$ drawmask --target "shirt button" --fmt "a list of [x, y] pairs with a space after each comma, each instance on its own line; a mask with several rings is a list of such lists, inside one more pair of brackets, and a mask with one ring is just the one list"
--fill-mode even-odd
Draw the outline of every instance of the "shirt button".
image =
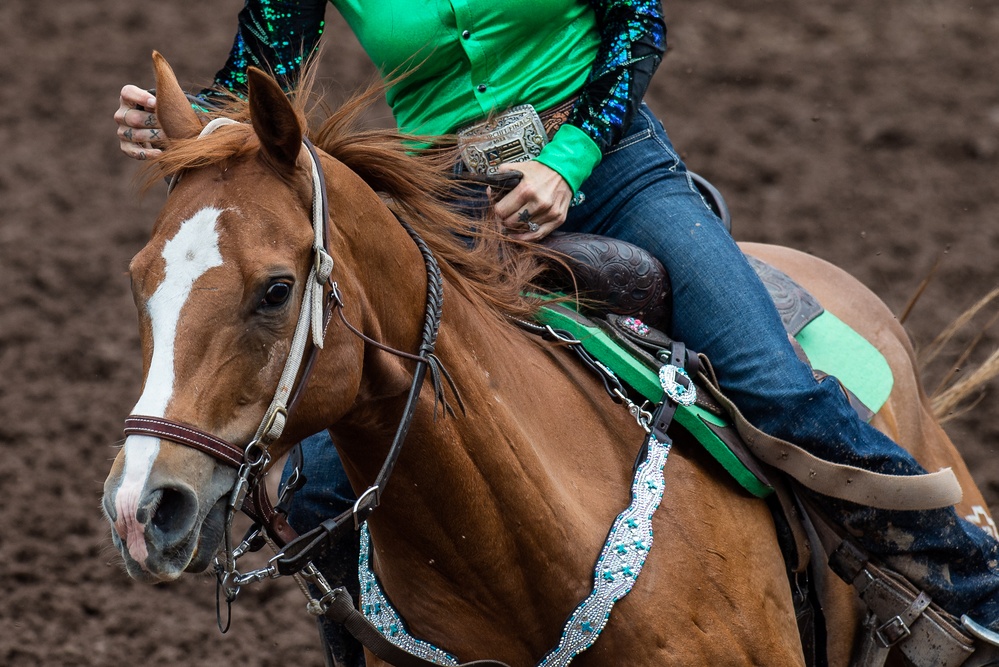
[[471, 35], [470, 31], [466, 30], [464, 30], [461, 34], [462, 38], [467, 40], [468, 39], [469, 39]]
[[482, 93], [486, 92], [487, 88], [487, 84], [479, 84], [477, 87], [478, 92]]

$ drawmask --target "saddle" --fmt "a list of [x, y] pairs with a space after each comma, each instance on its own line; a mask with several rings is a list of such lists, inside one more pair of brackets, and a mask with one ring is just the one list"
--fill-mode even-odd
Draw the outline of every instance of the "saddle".
[[[786, 562], [807, 665], [819, 667], [826, 664], [825, 631], [820, 602], [826, 565], [853, 587], [868, 610], [852, 664], [856, 667], [881, 667], [895, 645], [914, 666], [958, 667], [973, 653], [973, 641], [961, 628], [961, 622], [933, 603], [927, 594], [871, 557], [829, 523], [816, 508], [796, 492], [800, 481], [793, 471], [777, 470], [774, 460], [760, 452], [776, 448], [778, 459], [794, 446], [761, 433], [748, 424], [717, 386], [707, 358], [687, 351], [687, 368], [705, 391], [698, 391], [696, 404], [677, 412], [676, 419], [715, 457], [742, 487], [769, 502]], [[548, 290], [579, 293], [583, 307], [578, 312], [560, 305], [544, 307], [538, 321], [567, 330], [602, 362], [610, 367], [637, 393], [655, 402], [661, 400], [659, 387], [644, 386], [642, 369], [654, 371], [663, 366], [663, 353], [676, 347], [665, 331], [671, 328], [672, 299], [668, 274], [660, 262], [644, 249], [614, 239], [586, 234], [554, 233], [541, 243], [564, 261], [550, 263], [542, 281]], [[826, 313], [817, 300], [783, 272], [754, 258], [748, 258], [772, 297], [797, 354], [807, 363], [810, 359], [798, 337], [808, 342], [803, 332]], [[860, 417], [868, 422], [886, 400], [891, 387], [891, 372], [879, 351], [868, 345], [882, 363], [882, 378], [872, 387], [856, 381], [853, 388], [838, 380], [840, 388]], [[835, 478], [840, 472], [835, 464], [811, 459], [808, 473]], [[938, 493], [941, 487], [930, 485], [915, 494]], [[934, 502], [953, 504], [944, 492]], [[810, 487], [824, 494], [836, 495], [833, 489]], [[813, 366], [813, 372], [819, 380], [828, 376]], [[868, 371], [879, 366], [867, 360], [862, 364]], [[612, 345], [626, 352], [615, 357]]]

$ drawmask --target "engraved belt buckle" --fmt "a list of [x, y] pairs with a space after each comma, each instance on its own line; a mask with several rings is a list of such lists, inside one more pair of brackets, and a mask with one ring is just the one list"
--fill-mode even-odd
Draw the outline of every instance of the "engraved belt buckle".
[[532, 105], [524, 104], [512, 108], [492, 118], [459, 131], [457, 137], [460, 156], [466, 168], [471, 172], [483, 175], [495, 174], [499, 165], [503, 163], [512, 163], [530, 160], [537, 157], [548, 140], [542, 120]]

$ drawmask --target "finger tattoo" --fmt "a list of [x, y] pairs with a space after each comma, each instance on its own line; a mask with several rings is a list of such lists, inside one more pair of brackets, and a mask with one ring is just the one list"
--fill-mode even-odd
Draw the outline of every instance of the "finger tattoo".
[[130, 127], [123, 132], [123, 137], [127, 140], [131, 142], [133, 139], [133, 129]]
[[153, 127], [157, 125], [156, 115], [149, 114], [145, 120], [143, 124], [147, 127]]

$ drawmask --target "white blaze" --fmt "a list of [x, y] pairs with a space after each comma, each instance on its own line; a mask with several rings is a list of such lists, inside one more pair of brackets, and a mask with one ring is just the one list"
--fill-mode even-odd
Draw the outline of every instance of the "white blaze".
[[[174, 237], [165, 244], [162, 255], [165, 261], [164, 278], [145, 305], [151, 324], [153, 352], [143, 392], [133, 410], [132, 414], [163, 417], [173, 393], [175, 353], [174, 348], [180, 315], [197, 280], [207, 271], [222, 264], [216, 224], [222, 210], [208, 206], [183, 222]], [[118, 532], [136, 561], [142, 563], [146, 556], [142, 524], [137, 523], [136, 512], [149, 474], [159, 449], [159, 440], [151, 436], [133, 435], [127, 437], [124, 445], [125, 465], [116, 498]]]

